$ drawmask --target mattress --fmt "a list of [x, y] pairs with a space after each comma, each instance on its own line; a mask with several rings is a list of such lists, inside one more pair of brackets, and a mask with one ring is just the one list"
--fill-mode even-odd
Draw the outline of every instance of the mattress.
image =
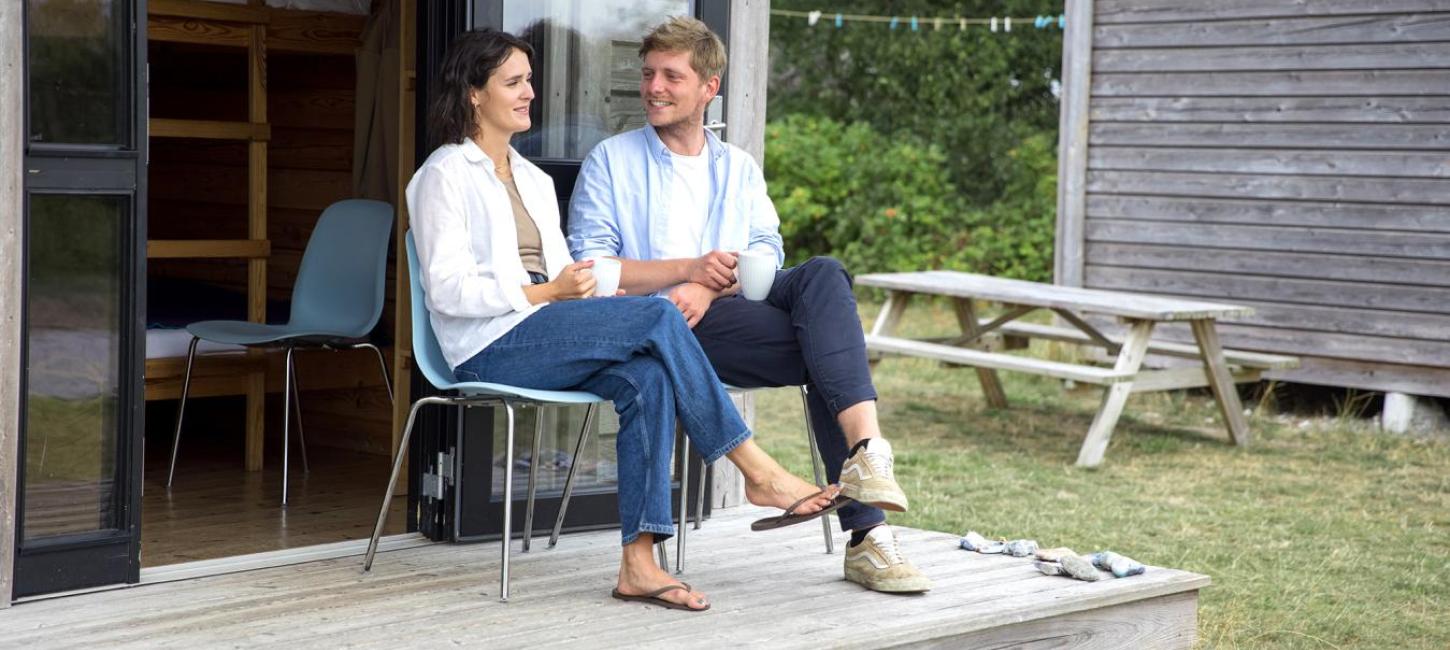
[[[184, 329], [162, 328], [149, 328], [146, 332], [146, 346], [145, 355], [147, 359], [154, 359], [186, 356], [191, 339], [191, 334]], [[198, 342], [197, 353], [243, 352], [246, 348], [238, 345], [217, 343], [203, 340]]]

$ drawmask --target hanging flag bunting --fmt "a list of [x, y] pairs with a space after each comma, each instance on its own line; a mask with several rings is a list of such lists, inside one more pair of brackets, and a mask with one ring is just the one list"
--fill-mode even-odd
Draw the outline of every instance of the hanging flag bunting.
[[[954, 19], [960, 31], [965, 31], [969, 25], [981, 25], [993, 32], [1012, 32], [1013, 21], [1027, 22], [1030, 18], [999, 17], [970, 18], [957, 16]], [[884, 24], [891, 30], [895, 30], [902, 24], [902, 18], [898, 16], [859, 14], [850, 14], [835, 12], [833, 23], [836, 28], [842, 28], [847, 21]], [[777, 9], [771, 9], [770, 14], [775, 16], [805, 18], [809, 26], [816, 26], [825, 13], [821, 10], [804, 11]], [[1035, 15], [1030, 19], [1035, 29], [1066, 28], [1066, 15]], [[907, 23], [913, 32], [920, 32], [922, 22], [928, 22], [938, 31], [953, 18], [910, 16]]]

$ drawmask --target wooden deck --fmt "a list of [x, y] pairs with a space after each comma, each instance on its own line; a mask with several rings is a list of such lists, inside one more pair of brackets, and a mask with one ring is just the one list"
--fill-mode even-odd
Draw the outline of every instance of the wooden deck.
[[283, 646], [289, 648], [491, 646], [513, 647], [576, 644], [598, 647], [633, 645], [660, 646], [878, 647], [882, 646], [1188, 648], [1195, 638], [1197, 591], [1210, 583], [1207, 576], [1153, 567], [1143, 576], [1090, 583], [1039, 575], [1029, 560], [960, 551], [954, 534], [898, 528], [906, 552], [937, 584], [929, 595], [895, 596], [867, 592], [842, 579], [841, 537], [836, 555], [824, 555], [819, 526], [805, 525], [764, 533], [749, 533], [747, 522], [765, 511], [748, 507], [721, 511], [690, 537], [685, 578], [712, 597], [713, 610], [698, 615], [609, 599], [619, 555], [616, 530], [566, 536], [555, 550], [544, 549], [546, 538], [529, 554], [515, 553], [511, 602], [497, 601], [498, 544], [434, 545], [380, 554], [371, 575], [360, 573], [360, 558], [348, 558], [25, 603], [0, 612], [0, 638], [10, 647], [180, 647]]

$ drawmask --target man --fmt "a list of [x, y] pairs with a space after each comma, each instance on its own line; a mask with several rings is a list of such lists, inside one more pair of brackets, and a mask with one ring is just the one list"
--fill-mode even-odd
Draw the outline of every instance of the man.
[[612, 255], [622, 260], [621, 287], [632, 295], [659, 293], [669, 298], [681, 311], [723, 382], [742, 387], [807, 385], [810, 416], [831, 482], [840, 482], [843, 494], [857, 501], [837, 511], [843, 528], [853, 533], [845, 557], [846, 578], [876, 591], [914, 592], [927, 591], [932, 583], [905, 559], [881, 509], [905, 511], [909, 504], [893, 477], [891, 446], [880, 433], [864, 341], [848, 274], [836, 259], [817, 257], [797, 267], [779, 271], [767, 299], [756, 302], [739, 297], [735, 277], [736, 251], [766, 249], [783, 261], [779, 222], [758, 165], [745, 151], [724, 143], [704, 128], [704, 110], [718, 91], [727, 56], [720, 39], [698, 20], [676, 16], [648, 33], [639, 51], [643, 62], [640, 89], [649, 126], [607, 139], [594, 148], [583, 163], [571, 201], [568, 242], [575, 259]]

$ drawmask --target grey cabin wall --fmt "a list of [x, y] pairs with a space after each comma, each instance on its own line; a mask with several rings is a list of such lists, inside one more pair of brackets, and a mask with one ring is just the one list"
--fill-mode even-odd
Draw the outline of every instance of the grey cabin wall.
[[[1216, 0], [1098, 0], [1092, 4], [1091, 68], [1085, 169], [1078, 173], [1086, 193], [1078, 213], [1059, 216], [1071, 229], [1058, 248], [1058, 281], [1093, 287], [1216, 299], [1254, 306], [1256, 316], [1220, 328], [1227, 346], [1304, 355], [1304, 368], [1275, 375], [1295, 381], [1450, 396], [1450, 0]], [[1164, 329], [1164, 337], [1192, 340], [1186, 330]]]

